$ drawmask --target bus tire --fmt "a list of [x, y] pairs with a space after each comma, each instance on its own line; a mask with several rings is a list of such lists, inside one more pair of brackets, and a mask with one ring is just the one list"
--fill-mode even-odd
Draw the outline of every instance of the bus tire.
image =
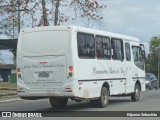
[[137, 84], [136, 83], [134, 90], [133, 94], [132, 92], [131, 95], [131, 99], [133, 102], [137, 102], [140, 98], [140, 86]]
[[65, 107], [67, 105], [68, 99], [69, 98], [56, 98], [50, 97], [52, 98], [49, 98], [50, 105], [53, 107]]
[[97, 99], [97, 103], [98, 107], [103, 108], [107, 106], [109, 99], [109, 92], [107, 88], [106, 87], [102, 87], [101, 91], [101, 95], [99, 99]]

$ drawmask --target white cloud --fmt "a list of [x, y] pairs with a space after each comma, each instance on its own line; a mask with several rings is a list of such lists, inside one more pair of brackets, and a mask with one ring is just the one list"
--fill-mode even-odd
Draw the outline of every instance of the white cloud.
[[160, 27], [160, 9], [159, 4], [160, 6], [160, 1], [158, 0], [147, 1], [145, 0], [108, 0], [107, 3], [108, 6], [104, 12], [105, 13], [104, 16], [105, 26], [106, 27], [102, 28], [108, 31], [124, 34], [134, 36], [139, 38], [143, 41], [149, 41], [152, 36], [160, 35], [159, 29]]

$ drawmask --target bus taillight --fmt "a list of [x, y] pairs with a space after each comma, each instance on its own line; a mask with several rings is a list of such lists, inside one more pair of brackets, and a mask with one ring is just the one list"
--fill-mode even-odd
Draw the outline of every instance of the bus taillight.
[[17, 77], [20, 78], [21, 78], [21, 69], [19, 68], [17, 68]]
[[68, 70], [69, 68], [68, 74], [68, 78], [71, 78], [73, 75], [72, 70], [73, 72], [73, 66], [69, 66]]
[[73, 69], [73, 67], [71, 66], [69, 66], [69, 70], [72, 71]]
[[21, 72], [20, 68], [17, 68], [17, 72], [20, 73]]

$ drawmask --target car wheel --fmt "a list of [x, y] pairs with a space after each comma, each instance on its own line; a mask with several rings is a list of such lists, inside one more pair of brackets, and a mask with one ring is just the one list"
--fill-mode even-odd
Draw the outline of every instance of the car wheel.
[[136, 83], [134, 90], [133, 94], [132, 92], [131, 95], [131, 100], [135, 102], [137, 102], [140, 98], [140, 86], [137, 84]]
[[149, 89], [149, 90], [153, 90], [153, 88], [152, 84], [150, 84]]
[[157, 83], [156, 89], [158, 90], [159, 88]]

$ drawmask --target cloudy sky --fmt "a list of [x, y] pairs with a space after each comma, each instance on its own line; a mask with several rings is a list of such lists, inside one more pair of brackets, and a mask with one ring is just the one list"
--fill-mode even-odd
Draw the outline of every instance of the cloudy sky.
[[107, 5], [109, 6], [105, 9], [104, 14], [105, 27], [104, 29], [108, 31], [124, 34], [134, 36], [139, 38], [144, 42], [149, 42], [151, 38], [151, 37], [160, 35], [160, 0], [107, 0]]
[[[145, 44], [146, 48], [146, 53], [150, 52], [149, 51], [149, 43], [148, 43], [153, 36], [157, 36], [160, 35], [160, 0], [97, 0], [100, 2], [104, 2], [102, 3], [107, 4], [107, 8], [103, 11], [103, 15], [104, 19], [103, 18], [104, 24], [104, 25], [101, 29], [105, 30], [106, 31], [118, 33], [136, 37], [138, 38]], [[79, 25], [85, 26], [80, 23], [82, 22], [71, 22], [66, 24]]]

